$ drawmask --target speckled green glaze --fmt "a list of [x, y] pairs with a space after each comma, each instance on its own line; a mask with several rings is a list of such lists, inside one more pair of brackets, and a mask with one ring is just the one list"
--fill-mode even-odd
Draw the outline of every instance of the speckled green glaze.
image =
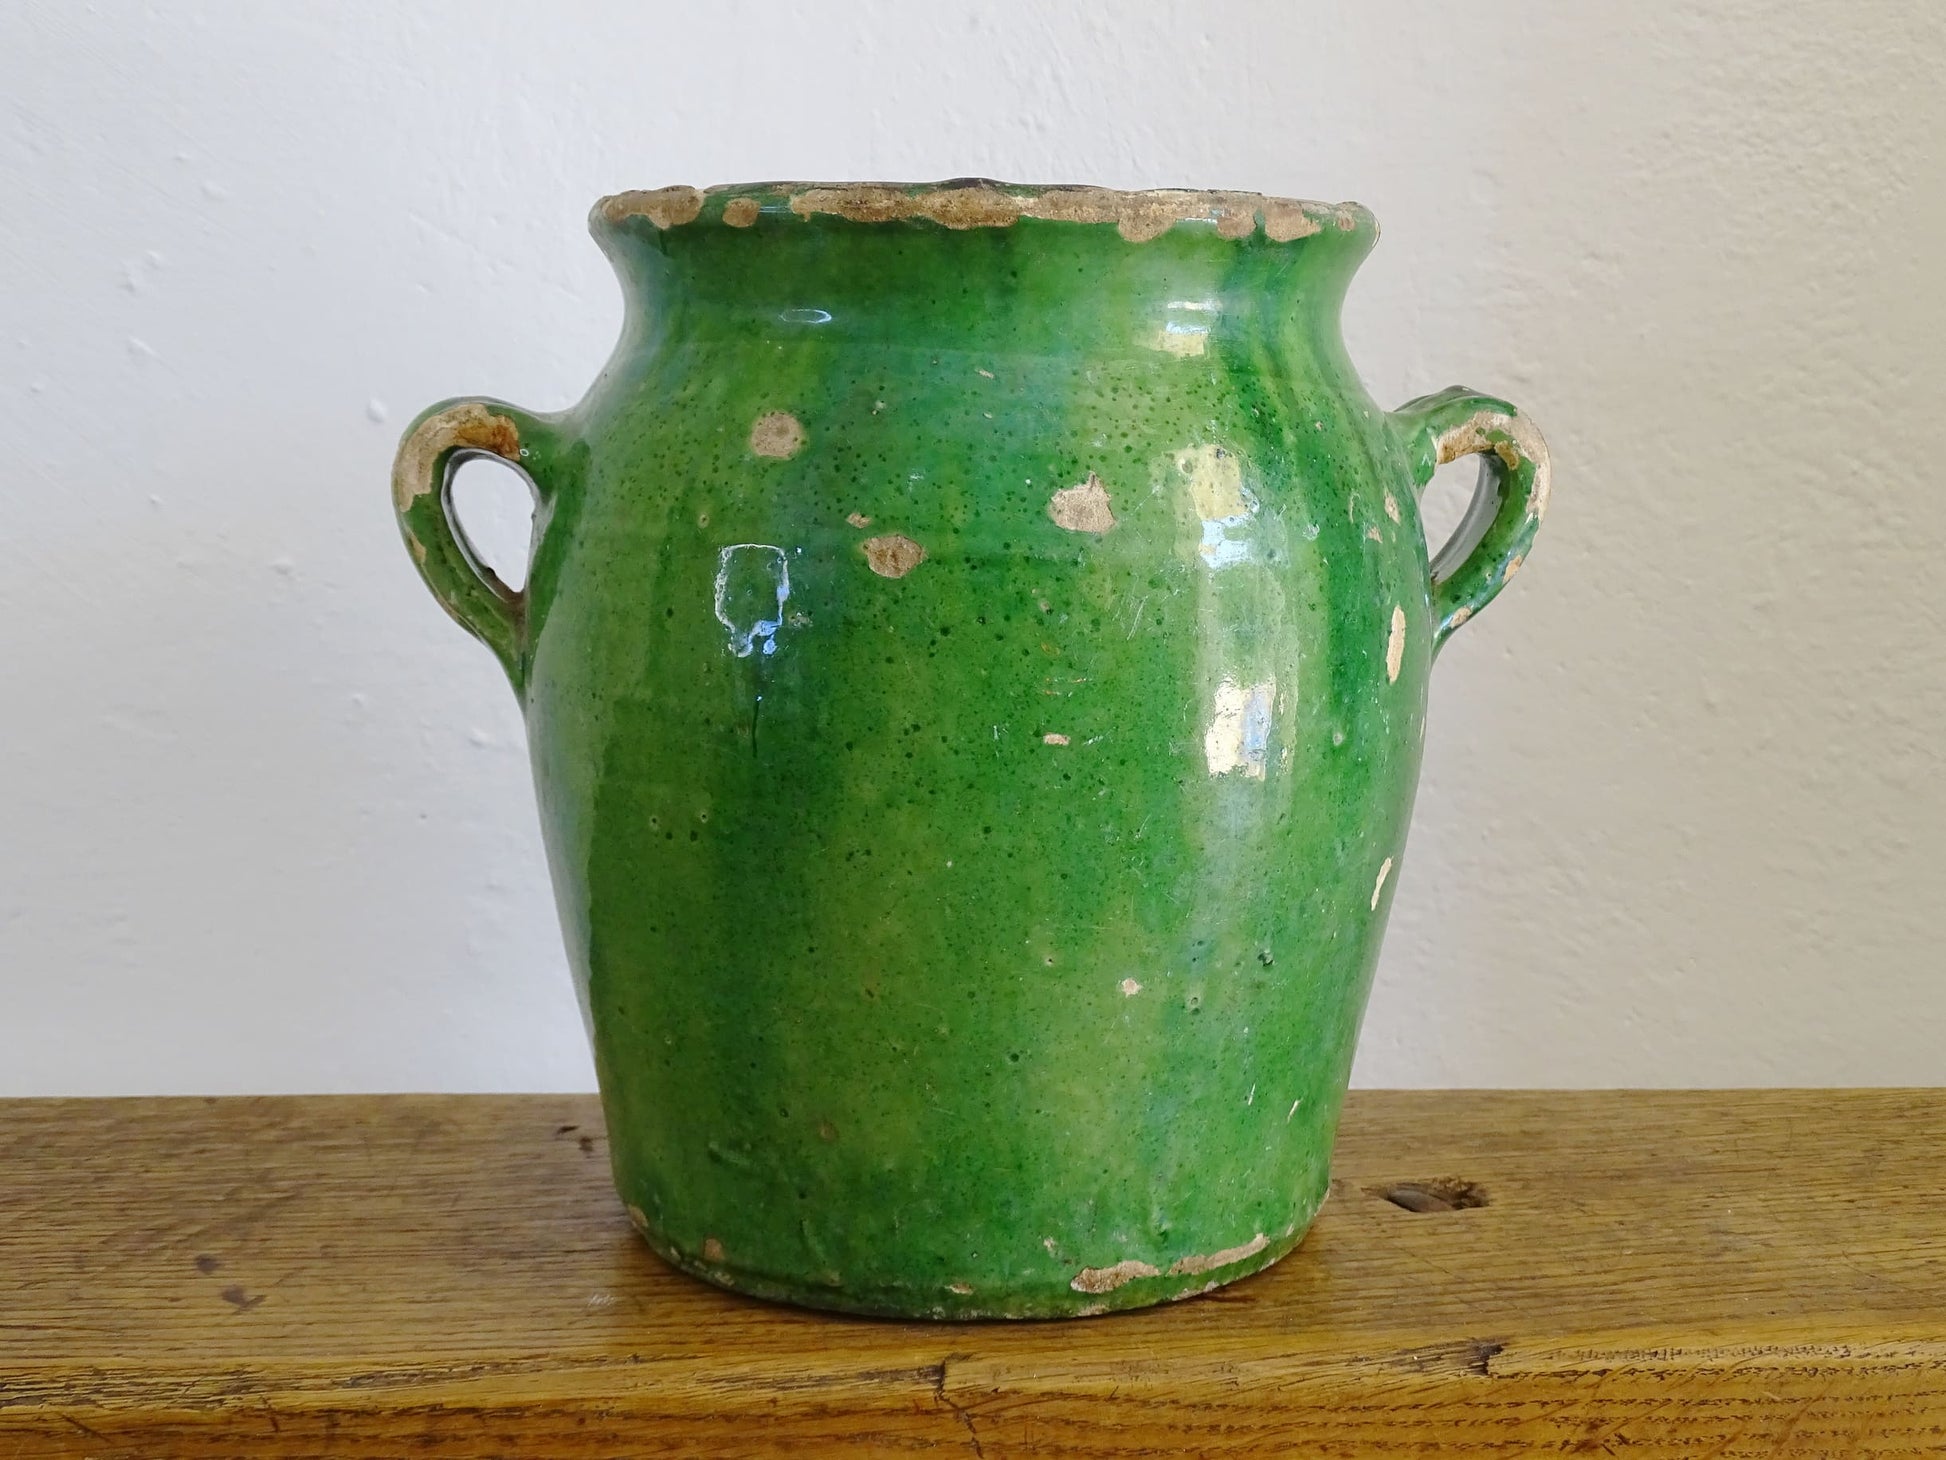
[[[970, 184], [852, 190], [790, 185], [624, 195], [597, 208], [593, 227], [628, 296], [621, 344], [586, 400], [558, 416], [472, 399], [429, 410], [402, 444], [393, 488], [407, 542], [435, 595], [500, 657], [524, 706], [555, 892], [597, 1059], [619, 1192], [654, 1249], [686, 1271], [739, 1290], [831, 1309], [946, 1317], [1081, 1315], [1183, 1297], [1263, 1268], [1296, 1244], [1324, 1197], [1335, 1125], [1409, 823], [1433, 650], [1517, 569], [1546, 503], [1546, 448], [1513, 406], [1456, 390], [1387, 414], [1366, 395], [1340, 343], [1339, 302], [1377, 232], [1364, 210], [1224, 194], [1121, 194]], [[452, 464], [483, 453], [516, 463], [536, 493], [534, 549], [523, 594], [501, 586], [451, 526]], [[1438, 461], [1474, 451], [1488, 464], [1475, 510], [1443, 562], [1429, 567], [1415, 497]]]

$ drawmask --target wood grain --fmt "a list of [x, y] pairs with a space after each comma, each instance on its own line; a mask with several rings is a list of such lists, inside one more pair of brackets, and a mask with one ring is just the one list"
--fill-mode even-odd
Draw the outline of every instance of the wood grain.
[[1946, 1091], [1783, 1091], [1741, 1093], [1354, 1093], [1341, 1139], [1333, 1195], [1304, 1247], [1264, 1276], [1169, 1309], [1063, 1324], [906, 1325], [800, 1313], [726, 1295], [668, 1270], [635, 1239], [610, 1191], [598, 1109], [582, 1096], [0, 1102], [0, 1457], [385, 1457], [941, 1454], [1004, 1457], [1525, 1455], [1555, 1453], [1706, 1457], [1946, 1454]]

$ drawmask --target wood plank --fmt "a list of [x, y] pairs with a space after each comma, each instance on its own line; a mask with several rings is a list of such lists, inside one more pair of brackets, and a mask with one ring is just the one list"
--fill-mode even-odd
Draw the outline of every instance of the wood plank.
[[[0, 1102], [0, 1457], [589, 1456], [949, 1453], [980, 1457], [1525, 1455], [1552, 1452], [1671, 1457], [1946, 1454], [1946, 1091], [1597, 1092], [1357, 1092], [1348, 1107], [1332, 1197], [1304, 1247], [1261, 1277], [1169, 1309], [1061, 1324], [910, 1325], [803, 1313], [730, 1296], [668, 1270], [634, 1238], [609, 1188], [599, 1112], [584, 1096]], [[1485, 1206], [1412, 1213], [1379, 1193], [1441, 1179], [1477, 1183]]]

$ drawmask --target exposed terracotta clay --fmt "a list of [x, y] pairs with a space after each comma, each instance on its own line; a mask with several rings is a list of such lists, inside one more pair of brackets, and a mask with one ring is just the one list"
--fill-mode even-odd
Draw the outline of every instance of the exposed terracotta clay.
[[439, 485], [431, 465], [439, 454], [454, 447], [486, 451], [510, 461], [519, 461], [520, 439], [515, 422], [478, 402], [467, 402], [423, 419], [401, 446], [393, 470], [393, 493], [396, 510], [404, 514], [416, 499], [433, 491]]
[[1264, 1250], [1268, 1244], [1267, 1236], [1260, 1232], [1245, 1243], [1205, 1255], [1190, 1255], [1182, 1257], [1172, 1264], [1168, 1270], [1171, 1276], [1198, 1275], [1245, 1260]]
[[1219, 237], [1241, 240], [1260, 228], [1272, 242], [1290, 242], [1318, 233], [1327, 222], [1345, 232], [1373, 222], [1357, 204], [1325, 204], [1238, 191], [1169, 189], [1129, 191], [1092, 187], [1013, 188], [975, 179], [944, 185], [786, 183], [756, 188], [744, 185], [699, 190], [682, 186], [620, 193], [599, 202], [595, 214], [611, 225], [639, 216], [662, 230], [695, 221], [707, 198], [729, 192], [721, 217], [731, 226], [744, 227], [755, 221], [759, 206], [754, 194], [781, 195], [792, 213], [807, 218], [822, 214], [871, 223], [920, 218], [954, 229], [1009, 226], [1022, 218], [1084, 223], [1112, 223], [1129, 242], [1145, 242], [1184, 222], [1212, 223]]
[[[1509, 471], [1517, 468], [1523, 458], [1533, 464], [1535, 476], [1527, 514], [1537, 523], [1545, 518], [1551, 491], [1551, 463], [1545, 442], [1530, 420], [1517, 414], [1483, 409], [1433, 438], [1437, 461], [1443, 465], [1471, 453], [1491, 451]], [[1490, 438], [1496, 433], [1509, 439], [1497, 442]]]
[[1117, 524], [1112, 512], [1109, 494], [1098, 476], [1091, 471], [1083, 483], [1058, 490], [1052, 496], [1048, 505], [1048, 514], [1057, 525], [1068, 530], [1099, 535], [1107, 533]]
[[787, 459], [795, 455], [805, 443], [806, 433], [801, 423], [790, 413], [782, 411], [771, 411], [759, 417], [752, 426], [749, 437], [749, 449], [756, 455], [770, 458]]
[[701, 211], [704, 195], [699, 189], [678, 185], [654, 190], [632, 190], [601, 199], [596, 208], [597, 214], [611, 224], [617, 224], [630, 217], [644, 218], [658, 228], [664, 229], [692, 222]]
[[1161, 1270], [1147, 1262], [1131, 1259], [1106, 1267], [1081, 1269], [1069, 1283], [1074, 1291], [1091, 1294], [1099, 1294], [1113, 1291], [1135, 1280], [1161, 1276]]
[[871, 570], [880, 576], [895, 579], [904, 577], [927, 558], [926, 550], [918, 543], [906, 536], [894, 533], [875, 537], [867, 540], [861, 545]]

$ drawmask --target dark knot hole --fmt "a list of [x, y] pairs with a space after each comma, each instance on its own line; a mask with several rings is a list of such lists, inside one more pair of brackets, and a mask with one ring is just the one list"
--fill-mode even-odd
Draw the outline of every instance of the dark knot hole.
[[1485, 1189], [1476, 1183], [1458, 1178], [1440, 1177], [1400, 1182], [1371, 1188], [1369, 1192], [1407, 1211], [1415, 1213], [1440, 1213], [1484, 1207], [1490, 1203]]

